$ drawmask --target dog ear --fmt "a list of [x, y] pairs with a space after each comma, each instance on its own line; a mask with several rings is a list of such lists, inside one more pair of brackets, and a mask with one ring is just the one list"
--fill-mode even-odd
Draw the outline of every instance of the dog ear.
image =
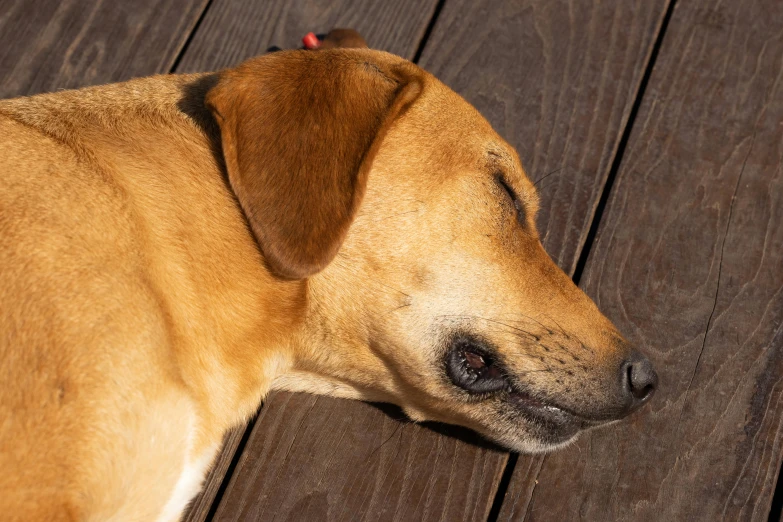
[[369, 169], [385, 132], [397, 117], [418, 97], [423, 85], [421, 70], [408, 62], [393, 61], [364, 50], [324, 50], [319, 52], [299, 51], [280, 52], [249, 60], [236, 68], [223, 72], [217, 85], [207, 93], [206, 103], [218, 122], [229, 181], [271, 270], [279, 276], [294, 279], [305, 278], [323, 269], [337, 254], [364, 194]]

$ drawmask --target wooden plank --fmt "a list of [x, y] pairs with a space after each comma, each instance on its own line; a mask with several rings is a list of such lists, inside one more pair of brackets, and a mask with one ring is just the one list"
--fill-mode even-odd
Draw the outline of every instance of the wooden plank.
[[306, 0], [255, 2], [244, 0], [222, 0], [210, 8], [177, 68], [177, 72], [197, 72], [214, 70], [235, 65], [246, 59], [264, 53], [270, 46], [278, 46], [285, 49], [301, 47], [301, 39], [307, 32], [326, 33], [337, 26], [355, 29], [364, 37], [370, 47], [409, 57], [413, 56], [436, 6], [436, 0], [405, 0], [394, 2], [383, 0], [313, 2]]
[[[547, 0], [528, 2], [461, 2], [446, 2], [421, 62], [469, 98], [523, 152], [534, 158], [537, 171], [569, 166], [545, 198], [544, 227], [562, 218], [553, 205], [571, 205], [569, 227], [585, 228], [609, 168], [667, 2], [648, 2], [631, 10], [625, 2], [585, 8], [584, 2], [574, 1], [553, 9]], [[318, 513], [318, 519], [340, 520], [353, 517], [377, 520], [485, 520], [508, 454], [456, 429], [399, 423], [369, 404], [278, 393], [264, 407], [215, 516], [220, 520], [304, 519]], [[548, 228], [547, 243], [567, 269], [575, 264], [577, 249], [560, 248], [567, 242], [553, 225]], [[190, 62], [185, 54], [186, 71], [232, 63], [254, 52], [244, 50], [224, 61]], [[272, 43], [294, 44], [300, 33], [313, 27], [301, 23], [293, 37], [263, 40], [259, 47]], [[408, 42], [405, 56], [412, 57], [416, 41]], [[236, 32], [211, 26], [219, 35]], [[229, 21], [250, 17], [238, 11]], [[399, 34], [401, 29], [386, 24], [386, 30]], [[225, 43], [227, 50], [244, 43]], [[565, 194], [581, 188], [582, 195]], [[372, 45], [374, 34], [364, 32]], [[512, 113], [521, 123], [511, 123]], [[361, 30], [361, 18], [353, 24]]]
[[649, 406], [626, 422], [590, 434], [568, 450], [545, 457], [539, 476], [522, 473], [514, 476], [506, 498], [519, 498], [505, 504], [499, 520], [766, 520], [781, 460], [783, 437], [783, 139], [783, 2], [767, 0], [737, 3], [707, 0], [677, 2], [583, 276], [583, 287], [615, 323], [654, 360], [662, 386]]
[[132, 77], [168, 72], [206, 5], [206, 0], [135, 0], [131, 2], [118, 2], [107, 0], [3, 0], [0, 8], [0, 98], [34, 94], [50, 90], [73, 88], [128, 79]]
[[[479, 498], [492, 492], [476, 489], [490, 485], [491, 481], [463, 481], [464, 476], [496, 473], [487, 456], [498, 454], [498, 449], [485, 445], [467, 461], [459, 458], [458, 448], [466, 443], [451, 437], [418, 435], [428, 429], [402, 421], [397, 414], [382, 411], [372, 405], [356, 402], [355, 407], [346, 409], [339, 400], [302, 394], [276, 393], [264, 407], [215, 518], [219, 520], [343, 520], [354, 519], [387, 520], [419, 520], [442, 517], [446, 520], [472, 520], [482, 517], [477, 503], [464, 502], [463, 498]], [[421, 473], [420, 462], [426, 460], [442, 473]]]

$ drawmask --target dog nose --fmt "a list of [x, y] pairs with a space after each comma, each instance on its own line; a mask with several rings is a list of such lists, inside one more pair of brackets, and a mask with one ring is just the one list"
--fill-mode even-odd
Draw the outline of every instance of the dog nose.
[[638, 352], [634, 352], [630, 358], [622, 366], [623, 375], [622, 376], [625, 393], [629, 400], [627, 414], [637, 409], [647, 402], [653, 396], [658, 384], [658, 377], [650, 361]]

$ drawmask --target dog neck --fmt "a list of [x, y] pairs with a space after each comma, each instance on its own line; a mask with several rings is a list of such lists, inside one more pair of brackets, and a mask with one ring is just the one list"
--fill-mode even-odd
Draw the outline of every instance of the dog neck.
[[326, 270], [307, 280], [307, 310], [302, 325], [292, 337], [291, 350], [294, 360], [290, 369], [280, 374], [273, 382], [271, 389], [311, 393], [371, 401], [388, 401], [393, 398], [380, 390], [387, 389], [392, 385], [388, 370], [383, 361], [372, 348], [372, 333], [365, 326], [369, 323], [362, 319], [366, 314], [364, 309], [355, 301], [349, 298], [352, 294], [339, 290], [342, 285], [344, 267], [331, 265]]

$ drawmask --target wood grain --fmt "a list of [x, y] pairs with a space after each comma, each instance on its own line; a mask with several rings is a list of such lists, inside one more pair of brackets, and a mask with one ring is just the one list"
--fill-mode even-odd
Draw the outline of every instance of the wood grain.
[[134, 77], [168, 72], [206, 4], [206, 0], [136, 0], [132, 1], [92, 0], [2, 0], [0, 7], [0, 98], [34, 94], [55, 89], [65, 89], [124, 80]]
[[[551, 2], [467, 2], [447, 1], [421, 59], [423, 64], [465, 95], [525, 154], [535, 159], [536, 170], [553, 169], [570, 164], [545, 200], [543, 224], [548, 231], [546, 244], [567, 270], [574, 266], [578, 249], [569, 247], [562, 231], [548, 224], [567, 214], [575, 216], [564, 229], [579, 228], [579, 238], [585, 230], [611, 163], [667, 2], [647, 2], [631, 10], [624, 1], [584, 8], [584, 2], [563, 2], [553, 8]], [[411, 423], [400, 424], [369, 404], [324, 398], [278, 395], [267, 401], [217, 511], [217, 519], [346, 520], [486, 520], [508, 454], [477, 442], [475, 437], [453, 427], [438, 427], [437, 431]], [[409, 58], [417, 46], [413, 41], [407, 45]], [[365, 33], [372, 44], [373, 34]]]
[[539, 476], [521, 470], [513, 478], [507, 496], [519, 499], [505, 504], [499, 520], [766, 520], [781, 460], [783, 441], [783, 102], [783, 4], [776, 0], [756, 0], [739, 3], [712, 1], [677, 2], [584, 273], [583, 286], [613, 321], [654, 360], [662, 381], [658, 395], [639, 414], [615, 426], [593, 432], [568, 450], [545, 457]]
[[324, 33], [336, 27], [352, 28], [364, 36], [369, 46], [407, 57], [412, 57], [436, 6], [436, 0], [403, 0], [392, 2], [385, 0], [366, 0], [359, 2], [347, 0], [335, 0], [327, 2], [314, 2], [310, 0], [280, 0], [260, 2], [245, 0], [224, 0], [211, 5], [177, 68], [177, 72], [197, 72], [214, 70], [235, 65], [246, 59], [264, 53], [271, 45], [286, 49], [302, 47], [301, 39], [307, 32]]
[[[497, 479], [498, 468], [490, 463], [501, 450], [488, 445], [482, 446], [467, 460], [459, 458], [458, 447], [463, 443], [454, 438], [439, 436], [421, 437], [419, 433], [429, 428], [409, 423], [370, 404], [359, 403], [346, 411], [341, 401], [303, 394], [275, 393], [263, 409], [216, 515], [215, 520], [422, 520], [426, 519], [473, 520], [486, 517], [483, 504], [476, 501], [492, 492], [487, 489], [494, 481], [465, 481], [461, 477], [487, 475], [489, 479]], [[421, 473], [421, 461], [428, 461], [439, 473]]]

